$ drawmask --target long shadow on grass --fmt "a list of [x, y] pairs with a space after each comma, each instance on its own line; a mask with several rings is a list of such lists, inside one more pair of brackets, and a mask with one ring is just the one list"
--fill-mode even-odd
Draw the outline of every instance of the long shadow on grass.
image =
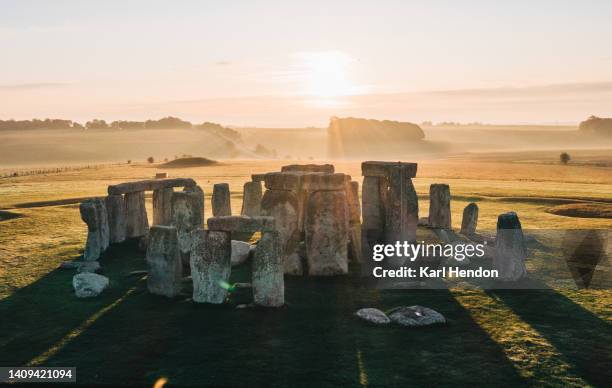
[[111, 304], [122, 296], [128, 288], [137, 283], [137, 278], [129, 277], [125, 275], [135, 269], [142, 269], [144, 265], [142, 254], [138, 252], [136, 242], [130, 241], [123, 244], [113, 246], [102, 256], [101, 261], [105, 275], [110, 277], [112, 285], [98, 298], [77, 299], [72, 288], [72, 280], [75, 270], [54, 270], [30, 285], [18, 290], [8, 297], [0, 301], [0, 365], [22, 366], [45, 352], [98, 311]]
[[[589, 383], [598, 386], [608, 386], [612, 378], [612, 325], [598, 317], [575, 302], [551, 289], [537, 289], [535, 290], [486, 290], [487, 294], [502, 301], [510, 308], [523, 320], [536, 330], [561, 352], [569, 363], [575, 367], [576, 373]], [[540, 288], [546, 287], [542, 284]]]
[[[286, 276], [286, 299], [290, 306], [279, 310], [235, 309], [236, 304], [251, 302], [250, 290], [243, 290], [233, 295], [229, 304], [222, 306], [199, 305], [182, 298], [168, 299], [144, 293], [133, 293], [122, 303], [102, 317], [50, 359], [47, 365], [78, 365], [79, 382], [85, 384], [107, 383], [150, 384], [160, 377], [166, 377], [175, 385], [244, 386], [357, 386], [363, 383], [373, 386], [412, 386], [421, 385], [487, 383], [499, 385], [525, 384], [499, 347], [472, 319], [448, 291], [382, 291], [366, 289], [352, 277], [325, 279], [292, 277]], [[383, 308], [420, 303], [437, 309], [450, 319], [450, 325], [421, 329], [410, 329], [392, 326], [377, 327], [364, 324], [352, 315], [360, 307], [373, 306]], [[247, 265], [236, 269], [232, 275], [232, 281], [248, 281], [250, 271]]]

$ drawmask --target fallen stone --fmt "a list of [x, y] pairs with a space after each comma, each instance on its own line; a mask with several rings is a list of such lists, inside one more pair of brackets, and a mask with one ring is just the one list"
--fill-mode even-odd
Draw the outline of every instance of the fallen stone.
[[464, 208], [461, 227], [461, 233], [469, 235], [475, 233], [477, 225], [479, 209], [476, 203], [470, 203]]
[[144, 236], [148, 233], [149, 227], [145, 202], [145, 197], [144, 192], [140, 191], [141, 192], [130, 192], [124, 195], [127, 215], [126, 220], [126, 237], [131, 238], [140, 237]]
[[214, 217], [223, 216], [231, 216], [230, 189], [229, 184], [225, 183], [219, 183], [213, 185], [212, 204], [212, 212]]
[[166, 226], [158, 225], [152, 227], [149, 234], [149, 245], [147, 250], [146, 259], [148, 267], [147, 288], [150, 293], [168, 297], [175, 297], [180, 293], [182, 284], [182, 265], [179, 247], [177, 229], [171, 226]]
[[98, 296], [102, 291], [108, 287], [109, 283], [109, 279], [106, 277], [98, 274], [92, 273], [79, 273], [74, 276], [72, 280], [72, 284], [75, 291], [76, 296], [80, 298], [85, 298]]
[[77, 272], [82, 273], [94, 273], [100, 270], [101, 267], [98, 261], [86, 261], [88, 262], [83, 262], [78, 266], [77, 271]]
[[217, 231], [207, 231], [199, 229], [194, 232], [194, 249], [192, 250], [190, 263], [191, 267], [191, 274], [193, 282], [193, 301], [199, 303], [221, 304], [225, 302], [228, 293], [226, 285], [228, 283], [231, 272], [231, 240], [229, 232]]
[[242, 241], [232, 240], [231, 243], [231, 263], [232, 267], [237, 266], [246, 262], [249, 257], [250, 252], [251, 248], [251, 244]]
[[190, 178], [171, 178], [167, 179], [159, 179], [145, 180], [133, 182], [129, 182], [108, 186], [108, 195], [116, 195], [148, 191], [152, 191], [172, 187], [186, 187], [195, 186], [196, 182]]
[[268, 216], [260, 216], [256, 217], [242, 216], [215, 216], [217, 217], [212, 217], [207, 220], [208, 229], [221, 231], [232, 232], [252, 233], [260, 231], [271, 231], [275, 230], [275, 218]]
[[257, 245], [252, 264], [252, 286], [254, 303], [259, 306], [270, 307], [280, 307], [284, 305], [284, 286], [283, 263], [281, 255], [281, 247], [278, 232], [265, 232]]
[[376, 324], [387, 324], [391, 322], [390, 318], [382, 311], [375, 308], [363, 308], [358, 310], [355, 315], [360, 318], [366, 321]]
[[174, 191], [172, 187], [155, 190], [153, 193], [153, 225], [164, 225], [168, 226], [171, 224], [172, 216], [172, 198]]
[[290, 165], [282, 166], [281, 172], [316, 172], [327, 173], [334, 174], [334, 166], [331, 164], [324, 164], [320, 165], [316, 164], [307, 164], [303, 165], [294, 164]]
[[241, 215], [250, 216], [259, 216], [261, 213], [261, 202], [263, 194], [262, 190], [262, 186], [260, 182], [246, 182], [243, 187], [243, 202], [242, 204]]
[[450, 189], [447, 184], [432, 184], [430, 187], [430, 194], [429, 215], [428, 222], [430, 227], [436, 228], [451, 229], [451, 213], [450, 204], [451, 198]]
[[127, 210], [124, 199], [122, 195], [110, 195], [105, 198], [108, 217], [109, 231], [109, 243], [119, 243], [125, 241], [126, 237]]
[[330, 276], [348, 273], [348, 254], [347, 250], [348, 240], [348, 208], [346, 202], [346, 193], [342, 190], [337, 191], [318, 191], [311, 194], [308, 200], [304, 227], [305, 231], [305, 241], [307, 254], [309, 275], [322, 276]]
[[498, 280], [505, 281], [517, 281], [523, 278], [527, 275], [527, 270], [525, 264], [525, 260], [527, 256], [527, 250], [521, 224], [517, 214], [513, 212], [498, 215], [496, 243], [495, 248], [495, 256], [493, 260], [493, 269], [499, 270], [499, 275]]
[[399, 307], [389, 314], [389, 318], [394, 322], [403, 326], [412, 327], [428, 326], [429, 325], [447, 323], [443, 315], [432, 309], [425, 307], [414, 305], [415, 306], [403, 307]]

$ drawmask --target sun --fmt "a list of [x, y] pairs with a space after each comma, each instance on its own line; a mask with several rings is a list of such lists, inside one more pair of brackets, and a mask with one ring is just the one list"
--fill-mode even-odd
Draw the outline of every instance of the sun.
[[336, 51], [326, 51], [322, 52], [315, 52], [301, 53], [298, 57], [300, 61], [300, 68], [302, 73], [303, 93], [320, 98], [330, 98], [348, 95], [355, 94], [356, 88], [351, 79], [352, 64], [354, 60], [344, 53]]

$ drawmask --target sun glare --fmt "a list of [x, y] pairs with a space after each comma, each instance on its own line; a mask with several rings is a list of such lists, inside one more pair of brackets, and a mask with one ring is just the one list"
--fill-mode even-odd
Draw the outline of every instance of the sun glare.
[[298, 55], [302, 72], [304, 94], [311, 95], [319, 98], [326, 99], [341, 96], [354, 94], [358, 91], [351, 79], [352, 73], [352, 67], [354, 60], [345, 53], [334, 51], [327, 51], [323, 52], [314, 52], [302, 53]]

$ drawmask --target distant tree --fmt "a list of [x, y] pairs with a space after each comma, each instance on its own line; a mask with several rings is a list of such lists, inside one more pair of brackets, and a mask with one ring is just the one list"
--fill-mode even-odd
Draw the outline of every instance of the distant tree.
[[154, 163], [154, 158], [151, 156], [147, 158], [147, 162], [151, 164]]
[[85, 124], [86, 128], [90, 130], [99, 129], [108, 129], [109, 127], [105, 120], [93, 119], [95, 120], [89, 121]]
[[82, 130], [86, 128], [81, 124], [77, 122], [73, 122], [72, 127], [72, 129]]
[[560, 158], [560, 162], [565, 165], [571, 160], [571, 158], [569, 154], [565, 152], [562, 152], [559, 157]]
[[131, 164], [133, 162], [131, 160], [127, 160], [127, 164]]

